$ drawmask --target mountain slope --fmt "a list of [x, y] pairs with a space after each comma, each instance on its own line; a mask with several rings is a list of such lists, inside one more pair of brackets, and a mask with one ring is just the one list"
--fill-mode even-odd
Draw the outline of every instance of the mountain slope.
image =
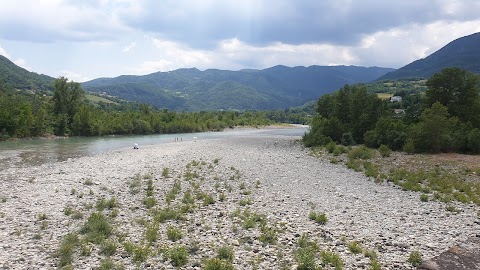
[[480, 33], [476, 33], [474, 34], [457, 39], [451, 42], [439, 50], [425, 58], [417, 60], [395, 71], [386, 74], [378, 79], [379, 80], [406, 78], [418, 77], [419, 78], [430, 78], [434, 73], [438, 72], [447, 67], [457, 67], [477, 73], [480, 73]]
[[30, 72], [16, 65], [4, 56], [0, 55], [0, 85], [10, 88], [17, 89], [42, 90], [52, 90], [54, 78], [42, 74], [42, 75], [32, 72]]
[[308, 101], [316, 99], [323, 94], [331, 92], [347, 84], [371, 81], [393, 70], [388, 68], [347, 66], [322, 66], [296, 67], [277, 66], [261, 70], [247, 70], [233, 71], [213, 69], [202, 71], [195, 68], [174, 70], [169, 72], [158, 72], [142, 76], [121, 76], [114, 78], [102, 78], [83, 83], [84, 89], [94, 92], [102, 92], [125, 99], [149, 103], [159, 108], [165, 108], [175, 110], [216, 110], [275, 109], [301, 105]]

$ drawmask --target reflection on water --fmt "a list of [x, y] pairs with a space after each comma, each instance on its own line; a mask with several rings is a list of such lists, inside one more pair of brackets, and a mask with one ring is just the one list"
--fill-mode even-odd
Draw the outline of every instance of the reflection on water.
[[201, 140], [235, 136], [266, 135], [302, 136], [308, 128], [299, 126], [298, 128], [282, 129], [262, 129], [232, 130], [221, 132], [213, 132], [159, 135], [129, 136], [84, 137], [80, 138], [44, 139], [25, 140], [0, 142], [0, 170], [13, 167], [20, 167], [36, 165], [60, 161], [83, 156], [93, 155], [104, 152], [128, 147], [132, 147], [136, 142], [141, 147], [143, 146], [163, 143], [174, 142], [176, 138], [183, 141], [192, 141], [196, 136], [196, 140]]

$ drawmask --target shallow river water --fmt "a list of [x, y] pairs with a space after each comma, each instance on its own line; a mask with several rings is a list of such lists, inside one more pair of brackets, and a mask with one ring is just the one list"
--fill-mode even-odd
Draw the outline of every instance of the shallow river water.
[[140, 147], [147, 147], [150, 145], [175, 142], [175, 140], [182, 141], [213, 139], [236, 136], [269, 135], [294, 136], [302, 136], [307, 130], [307, 126], [299, 126], [295, 128], [263, 129], [238, 129], [219, 132], [186, 133], [182, 134], [146, 135], [128, 136], [81, 137], [49, 139], [41, 139], [23, 140], [0, 142], [0, 170], [13, 167], [19, 167], [40, 165], [46, 163], [62, 161], [72, 158], [96, 154], [128, 147], [132, 147], [136, 144]]

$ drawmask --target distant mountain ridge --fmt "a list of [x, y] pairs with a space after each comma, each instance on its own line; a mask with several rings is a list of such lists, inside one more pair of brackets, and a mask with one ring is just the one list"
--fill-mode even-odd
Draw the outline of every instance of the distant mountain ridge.
[[308, 101], [316, 99], [322, 95], [336, 90], [347, 84], [352, 84], [371, 81], [395, 69], [388, 68], [348, 66], [323, 66], [297, 67], [276, 66], [261, 70], [248, 69], [237, 71], [210, 69], [203, 71], [194, 68], [182, 69], [166, 72], [158, 72], [141, 76], [125, 75], [114, 78], [99, 78], [82, 84], [83, 88], [89, 91], [103, 93], [116, 96], [125, 99], [148, 103], [157, 107], [175, 110], [213, 110], [278, 109], [301, 105]]
[[32, 72], [18, 66], [4, 56], [0, 55], [0, 85], [4, 85], [2, 86], [15, 89], [38, 90], [52, 90], [54, 78], [49, 76]]
[[415, 77], [420, 78], [427, 78], [447, 67], [458, 67], [475, 73], [480, 74], [480, 33], [477, 33], [459, 38], [449, 43], [437, 51], [425, 58], [417, 60], [399, 69], [386, 74], [376, 80], [394, 80], [402, 78], [411, 78]]

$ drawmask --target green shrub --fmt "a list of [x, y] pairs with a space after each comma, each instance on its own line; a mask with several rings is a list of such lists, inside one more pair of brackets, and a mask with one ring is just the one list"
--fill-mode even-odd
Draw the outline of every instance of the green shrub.
[[331, 141], [325, 145], [325, 149], [330, 153], [333, 153], [337, 147], [336, 143], [332, 141]]
[[297, 270], [310, 270], [319, 268], [315, 260], [316, 249], [310, 246], [307, 247], [298, 249], [295, 253], [294, 257], [297, 263]]
[[368, 270], [381, 270], [382, 268], [381, 264], [376, 260], [378, 259], [371, 259], [370, 262]]
[[411, 154], [415, 153], [416, 149], [415, 150], [415, 145], [413, 139], [409, 138], [407, 138], [403, 146], [403, 151], [409, 154]]
[[278, 236], [277, 230], [273, 227], [265, 226], [264, 225], [261, 229], [262, 234], [260, 235], [259, 240], [265, 244], [274, 244], [277, 242]]
[[333, 252], [327, 251], [322, 251], [320, 254], [320, 255], [322, 259], [322, 265], [325, 266], [330, 266], [334, 267], [335, 270], [342, 270], [344, 266], [344, 262], [343, 261], [339, 255]]
[[108, 200], [106, 200], [103, 198], [97, 202], [97, 203], [96, 207], [98, 211], [102, 211], [106, 209], [112, 209], [118, 206], [118, 205], [115, 198], [112, 198]]
[[409, 256], [408, 261], [410, 263], [415, 267], [421, 264], [422, 262], [422, 254], [418, 251], [412, 251]]
[[146, 208], [149, 209], [155, 206], [156, 202], [155, 198], [151, 197], [146, 197], [143, 202]]
[[86, 241], [91, 242], [98, 244], [109, 237], [113, 230], [111, 225], [107, 218], [100, 212], [93, 212], [89, 217], [79, 232], [86, 235]]
[[145, 234], [145, 237], [148, 242], [151, 243], [155, 242], [157, 240], [158, 232], [158, 227], [159, 229], [158, 223], [155, 222], [153, 223], [147, 227]]
[[389, 157], [391, 155], [392, 151], [387, 145], [382, 144], [381, 146], [380, 144], [379, 151], [381, 156], [384, 157]]
[[428, 202], [429, 198], [430, 197], [426, 194], [421, 194], [420, 196], [420, 200], [423, 202]]
[[354, 145], [355, 143], [352, 135], [349, 131], [348, 133], [343, 133], [342, 136], [341, 140], [341, 144], [347, 146]]
[[168, 226], [167, 229], [167, 238], [172, 241], [174, 242], [180, 240], [183, 236], [180, 229], [178, 229], [172, 226]]
[[215, 200], [212, 195], [209, 194], [205, 196], [203, 200], [203, 205], [206, 206], [212, 204], [216, 203], [215, 202]]
[[187, 249], [183, 246], [175, 246], [168, 251], [168, 256], [171, 261], [172, 265], [176, 267], [180, 267], [185, 265], [188, 261], [188, 253]]
[[79, 239], [77, 234], [67, 234], [63, 239], [57, 252], [56, 253], [56, 257], [59, 258], [58, 267], [62, 267], [70, 265], [73, 261], [73, 255], [75, 250], [78, 246], [80, 243]]
[[356, 147], [351, 149], [348, 153], [348, 157], [350, 160], [361, 159], [366, 160], [370, 159], [374, 157], [374, 152], [370, 149], [364, 146], [359, 146], [361, 147]]
[[249, 198], [244, 198], [246, 199], [242, 199], [239, 201], [239, 205], [241, 206], [244, 206], [253, 204], [252, 200]]
[[115, 254], [117, 248], [117, 244], [114, 242], [109, 240], [105, 240], [101, 243], [100, 252], [100, 253], [107, 256], [111, 256]]
[[234, 252], [232, 248], [227, 246], [221, 246], [217, 251], [217, 258], [221, 259], [226, 261], [233, 262], [234, 258]]
[[328, 219], [325, 213], [317, 213], [313, 211], [309, 213], [309, 219], [310, 219], [321, 225], [325, 225], [328, 221]]
[[167, 178], [169, 177], [169, 168], [163, 168], [162, 175], [162, 177]]
[[348, 247], [350, 252], [354, 253], [352, 254], [357, 254], [362, 253], [362, 248], [360, 243], [356, 241], [349, 243]]
[[167, 221], [168, 220], [178, 220], [180, 217], [179, 213], [173, 209], [168, 207], [166, 208], [155, 211], [154, 217], [155, 219], [155, 221], [163, 223]]
[[97, 268], [95, 269], [100, 270], [121, 270], [125, 269], [123, 265], [121, 264], [115, 264], [115, 263], [112, 259], [108, 258], [104, 259], [103, 258], [100, 262], [100, 266]]
[[209, 258], [211, 259], [207, 259], [204, 264], [204, 270], [235, 270], [235, 269], [231, 263], [217, 258]]

